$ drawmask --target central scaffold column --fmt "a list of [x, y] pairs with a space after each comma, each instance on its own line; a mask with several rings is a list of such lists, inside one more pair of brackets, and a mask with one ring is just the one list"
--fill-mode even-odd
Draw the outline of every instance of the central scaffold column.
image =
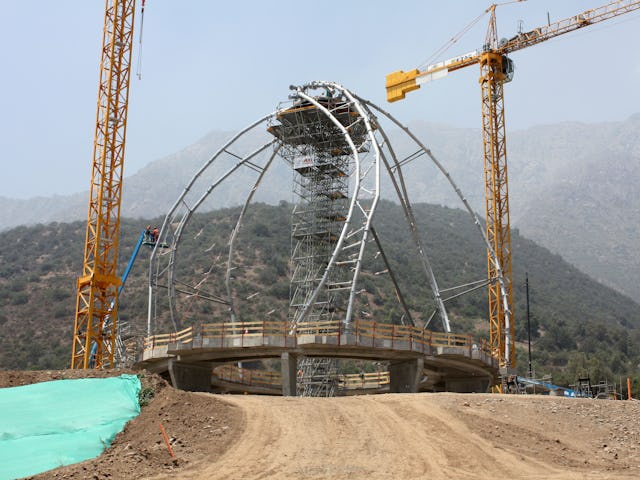
[[[313, 101], [298, 99], [291, 108], [280, 111], [274, 124], [268, 130], [282, 142], [280, 154], [291, 166], [294, 172], [293, 185], [295, 204], [292, 216], [292, 245], [291, 264], [292, 268], [289, 315], [292, 330], [297, 328], [299, 322], [313, 322], [318, 332], [335, 324], [334, 320], [342, 321], [347, 313], [350, 296], [354, 282], [353, 268], [357, 261], [358, 249], [353, 250], [354, 258], [331, 262], [349, 213], [349, 175], [353, 152], [345, 132], [347, 128], [355, 133], [358, 148], [365, 142], [364, 130], [360, 115], [350, 102], [337, 91], [327, 91], [325, 95], [313, 97]], [[301, 396], [334, 396], [337, 390], [337, 360], [322, 358], [300, 358], [299, 363], [297, 394]]]
[[[346, 217], [349, 189], [347, 171], [349, 158], [336, 152], [333, 156], [315, 151], [293, 159], [294, 173], [293, 189], [297, 201], [292, 214], [292, 253], [291, 258], [293, 269], [291, 280], [290, 311], [289, 316], [293, 323], [299, 319], [303, 309], [308, 305], [329, 263]], [[325, 286], [315, 300], [305, 321], [322, 322], [333, 320], [337, 311], [346, 302], [351, 285], [350, 277], [343, 268], [333, 268], [329, 273]]]
[[[333, 153], [315, 149], [293, 159], [294, 175], [294, 194], [297, 200], [292, 216], [292, 260], [293, 271], [291, 282], [290, 307], [289, 317], [293, 320], [297, 319], [310, 300], [322, 277], [324, 271], [327, 266], [346, 217], [348, 192], [348, 178], [346, 174], [350, 157], [340, 148], [335, 148]], [[335, 396], [337, 388], [337, 363], [336, 359], [304, 357], [299, 361], [300, 372], [297, 389], [298, 396]], [[345, 294], [348, 294], [351, 284], [343, 268], [335, 268], [331, 272], [325, 287], [315, 301], [307, 317], [307, 321], [322, 323], [332, 321], [336, 314], [344, 313]]]

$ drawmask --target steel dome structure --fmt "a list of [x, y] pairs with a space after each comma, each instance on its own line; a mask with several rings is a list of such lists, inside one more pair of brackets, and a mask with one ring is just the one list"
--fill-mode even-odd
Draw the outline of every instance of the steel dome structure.
[[[240, 235], [253, 206], [256, 192], [265, 187], [277, 161], [284, 161], [290, 171], [292, 200], [289, 272], [290, 289], [287, 319], [291, 328], [306, 321], [340, 320], [347, 331], [359, 311], [355, 306], [363, 290], [359, 284], [365, 256], [372, 250], [395, 289], [402, 313], [400, 322], [427, 327], [437, 315], [445, 332], [451, 332], [451, 323], [411, 205], [402, 168], [417, 158], [429, 160], [445, 177], [469, 214], [495, 263], [499, 264], [479, 219], [450, 175], [427, 147], [404, 125], [384, 110], [334, 82], [317, 81], [291, 87], [288, 100], [229, 139], [193, 176], [164, 218], [158, 242], [150, 257], [147, 335], [154, 335], [159, 323], [171, 323], [176, 331], [190, 319], [189, 306], [198, 301], [216, 306], [199, 315], [222, 316], [225, 321], [243, 321], [243, 304], [261, 293], [238, 290], [238, 249], [242, 247]], [[381, 179], [386, 175], [392, 191], [385, 194], [394, 197], [401, 206], [414, 249], [413, 257], [420, 266], [433, 299], [434, 311], [418, 321], [407, 306], [376, 231], [374, 221], [381, 194]], [[214, 197], [232, 182], [246, 189], [242, 206], [234, 219], [226, 222], [229, 232], [224, 249], [207, 238], [197, 220], [199, 211], [215, 205]], [[216, 252], [211, 258], [211, 264], [186, 269], [180, 264], [186, 249]], [[396, 151], [381, 119], [397, 128], [413, 146], [411, 154], [402, 156]], [[478, 281], [499, 283], [505, 310], [507, 306], [504, 280], [500, 269], [497, 278]], [[505, 343], [511, 344], [512, 327], [507, 320]], [[212, 285], [215, 270], [218, 282]], [[328, 375], [318, 370], [320, 377]], [[262, 142], [255, 141], [262, 134]]]

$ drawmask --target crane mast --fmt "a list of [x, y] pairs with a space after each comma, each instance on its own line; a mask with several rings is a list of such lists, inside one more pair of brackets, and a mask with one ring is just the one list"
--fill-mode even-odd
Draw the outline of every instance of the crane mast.
[[121, 282], [116, 273], [118, 252], [123, 166], [126, 132], [135, 4], [135, 0], [106, 0], [105, 14], [92, 164], [90, 192], [82, 274], [77, 280], [77, 294], [71, 367], [75, 369], [98, 368], [113, 368], [114, 354], [118, 316], [118, 288]]
[[[488, 298], [489, 312], [490, 346], [492, 355], [498, 359], [499, 366], [508, 374], [510, 369], [515, 367], [515, 347], [512, 336], [513, 330], [513, 295], [507, 161], [504, 104], [504, 83], [511, 80], [512, 72], [510, 61], [507, 57], [495, 51], [497, 40], [497, 30], [495, 16], [495, 5], [492, 5], [489, 26], [485, 44], [493, 47], [479, 56], [482, 115], [486, 233], [487, 239], [493, 251], [487, 253]], [[502, 302], [502, 288], [506, 294], [506, 302]]]
[[553, 23], [519, 34], [504, 42], [498, 43], [495, 13], [496, 4], [491, 5], [485, 12], [491, 14], [483, 51], [474, 51], [427, 67], [423, 70], [397, 71], [388, 75], [386, 80], [387, 100], [393, 102], [405, 98], [406, 93], [420, 88], [422, 84], [441, 78], [456, 70], [479, 63], [482, 107], [482, 123], [486, 217], [486, 235], [492, 250], [488, 252], [487, 261], [490, 337], [491, 353], [497, 358], [502, 374], [510, 374], [516, 363], [513, 335], [513, 291], [508, 186], [506, 142], [503, 86], [512, 79], [513, 65], [507, 54], [545, 41], [563, 34], [640, 9], [640, 0], [618, 0]]

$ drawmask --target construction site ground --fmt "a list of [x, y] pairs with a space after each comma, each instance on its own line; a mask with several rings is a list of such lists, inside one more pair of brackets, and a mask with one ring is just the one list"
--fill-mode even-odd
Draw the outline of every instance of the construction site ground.
[[[142, 374], [143, 388], [154, 390], [154, 396], [104, 453], [96, 459], [50, 471], [31, 478], [42, 479], [162, 479], [166, 478], [205, 479], [419, 479], [599, 479], [640, 478], [640, 402], [565, 398], [531, 395], [514, 396], [483, 394], [389, 394], [325, 399], [191, 393], [175, 390], [155, 375]], [[56, 379], [114, 375], [113, 372], [58, 371], [41, 372], [0, 371], [0, 388]], [[161, 422], [167, 431], [176, 459], [171, 458], [160, 431]]]

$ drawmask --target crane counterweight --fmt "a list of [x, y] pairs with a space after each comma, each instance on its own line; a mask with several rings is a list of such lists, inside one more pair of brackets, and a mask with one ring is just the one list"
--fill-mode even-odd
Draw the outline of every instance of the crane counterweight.
[[416, 78], [419, 72], [417, 69], [406, 72], [399, 70], [386, 76], [387, 100], [390, 102], [394, 102], [405, 98], [406, 94], [421, 87], [416, 82]]

